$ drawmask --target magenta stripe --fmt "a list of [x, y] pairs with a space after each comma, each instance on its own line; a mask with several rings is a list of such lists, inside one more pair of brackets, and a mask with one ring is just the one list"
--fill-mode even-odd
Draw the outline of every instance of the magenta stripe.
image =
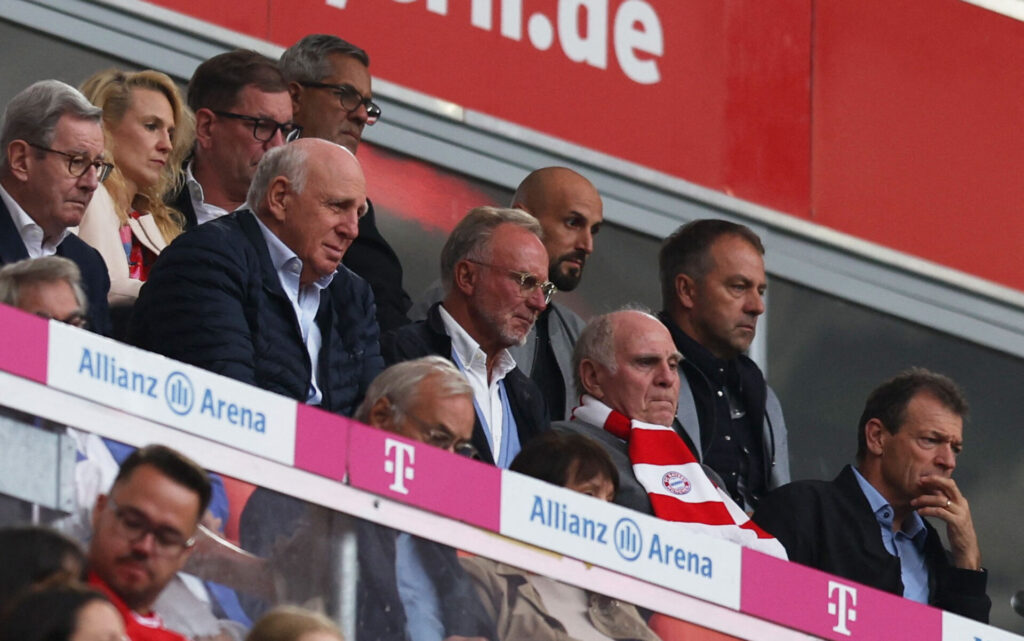
[[741, 599], [740, 611], [804, 631], [819, 637], [841, 641], [873, 640], [894, 638], [893, 622], [899, 622], [900, 638], [913, 639], [941, 639], [942, 611], [906, 599], [807, 567], [778, 559], [744, 548], [742, 554]]
[[436, 448], [353, 422], [351, 426], [351, 452], [358, 455], [351, 456], [349, 462], [349, 482], [353, 486], [452, 518], [497, 532], [500, 526], [501, 473], [497, 468], [464, 458]]
[[0, 369], [37, 382], [45, 384], [47, 376], [48, 334], [48, 321], [5, 305], [0, 304], [0, 359]]
[[297, 403], [295, 454], [295, 467], [338, 481], [344, 480], [347, 457], [350, 420], [301, 403]]

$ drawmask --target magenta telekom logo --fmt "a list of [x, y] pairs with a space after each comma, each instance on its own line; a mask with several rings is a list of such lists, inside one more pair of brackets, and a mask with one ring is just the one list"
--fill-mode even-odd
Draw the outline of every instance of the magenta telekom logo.
[[414, 477], [414, 470], [412, 466], [415, 459], [415, 449], [413, 445], [387, 438], [385, 442], [385, 455], [386, 459], [384, 465], [385, 472], [394, 476], [389, 489], [404, 495], [409, 495], [409, 490], [405, 485], [405, 481], [411, 481]]
[[832, 629], [841, 635], [851, 636], [851, 631], [847, 626], [847, 622], [853, 622], [857, 620], [856, 611], [857, 589], [832, 580], [828, 582], [828, 603], [827, 610], [829, 615], [836, 616], [837, 623]]

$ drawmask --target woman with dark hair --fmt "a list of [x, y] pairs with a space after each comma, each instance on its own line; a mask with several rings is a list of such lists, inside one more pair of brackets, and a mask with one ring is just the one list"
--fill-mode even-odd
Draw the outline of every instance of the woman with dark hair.
[[[635, 606], [508, 565], [479, 557], [459, 559], [470, 576], [486, 612], [495, 621], [498, 639], [505, 641], [528, 639], [535, 641], [659, 641], [658, 637], [647, 625]], [[508, 469], [606, 501], [613, 500], [619, 484], [618, 473], [610, 457], [601, 445], [579, 434], [548, 431], [530, 441], [518, 454]]]
[[127, 641], [123, 621], [119, 613], [103, 594], [85, 586], [73, 585], [64, 585], [36, 591], [28, 591], [11, 603], [0, 616], [0, 641]]
[[0, 612], [4, 609], [7, 603], [20, 592], [28, 588], [62, 584], [83, 579], [85, 563], [84, 553], [76, 542], [56, 531], [48, 528], [35, 526], [19, 526], [0, 529]]

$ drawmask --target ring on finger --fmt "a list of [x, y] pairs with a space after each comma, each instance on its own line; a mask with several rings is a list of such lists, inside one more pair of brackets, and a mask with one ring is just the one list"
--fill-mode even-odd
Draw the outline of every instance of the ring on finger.
[[947, 509], [949, 508], [951, 504], [951, 500], [947, 498], [947, 500], [945, 506]]

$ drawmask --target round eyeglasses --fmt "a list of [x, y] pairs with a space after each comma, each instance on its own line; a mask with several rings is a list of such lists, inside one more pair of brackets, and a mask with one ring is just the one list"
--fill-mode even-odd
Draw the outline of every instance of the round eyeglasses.
[[115, 165], [99, 159], [94, 159], [82, 154], [74, 154], [49, 148], [29, 142], [28, 145], [39, 150], [44, 152], [57, 154], [65, 157], [68, 161], [68, 170], [71, 175], [75, 177], [80, 177], [84, 175], [90, 167], [96, 169], [98, 182], [103, 182], [110, 174]]
[[351, 112], [357, 110], [361, 104], [365, 107], [367, 114], [366, 124], [372, 126], [379, 120], [382, 114], [381, 108], [370, 98], [362, 96], [360, 92], [350, 85], [346, 84], [335, 84], [308, 81], [299, 83], [300, 85], [311, 88], [331, 90], [339, 100], [340, 104], [345, 111]]
[[529, 296], [535, 291], [540, 289], [544, 296], [545, 305], [549, 304], [558, 287], [553, 283], [549, 281], [542, 281], [534, 275], [528, 272], [523, 272], [471, 259], [466, 259], [468, 262], [499, 271], [503, 271], [511, 278], [519, 284], [522, 296]]

